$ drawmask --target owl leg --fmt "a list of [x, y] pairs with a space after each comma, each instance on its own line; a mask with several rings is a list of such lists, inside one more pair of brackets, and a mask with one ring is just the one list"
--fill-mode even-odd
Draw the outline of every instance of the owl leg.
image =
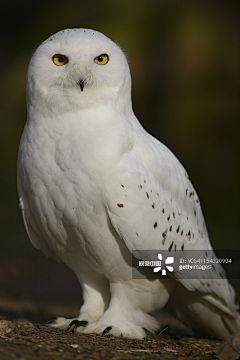
[[98, 274], [90, 272], [86, 273], [81, 272], [81, 273], [76, 272], [77, 276], [82, 288], [83, 298], [83, 304], [80, 309], [78, 317], [70, 319], [59, 317], [55, 319], [51, 319], [45, 324], [54, 328], [58, 328], [64, 330], [74, 330], [77, 326], [79, 329], [85, 328], [89, 324], [98, 320], [107, 308], [109, 304], [110, 291], [109, 290], [109, 283], [107, 279], [103, 277]]
[[102, 335], [125, 336], [123, 337], [141, 339], [145, 337], [147, 332], [156, 332], [160, 327], [160, 326], [156, 319], [148, 314], [153, 311], [158, 307], [163, 307], [166, 303], [169, 297], [168, 289], [159, 282], [157, 284], [153, 284], [153, 282], [146, 282], [146, 287], [138, 285], [143, 284], [130, 281], [129, 282], [113, 283], [110, 284], [111, 299], [108, 308], [98, 320], [89, 324], [84, 328], [76, 326], [75, 330], [78, 332], [89, 333], [96, 333]]

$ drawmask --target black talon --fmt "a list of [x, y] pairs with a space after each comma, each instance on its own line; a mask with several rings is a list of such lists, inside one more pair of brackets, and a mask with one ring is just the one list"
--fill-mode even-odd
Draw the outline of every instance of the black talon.
[[76, 320], [72, 320], [69, 325], [67, 329], [67, 331], [69, 331], [71, 327], [79, 322], [79, 320], [75, 319]]
[[88, 321], [81, 320], [83, 321], [78, 321], [74, 327], [74, 332], [78, 327], [83, 326], [81, 327], [86, 327], [88, 325]]
[[147, 329], [143, 327], [143, 329], [147, 335], [150, 335], [150, 331]]
[[52, 318], [48, 319], [45, 323], [45, 325], [51, 324], [55, 322], [56, 320], [56, 318]]
[[107, 326], [109, 327], [105, 328], [101, 336], [103, 337], [113, 328], [111, 326]]

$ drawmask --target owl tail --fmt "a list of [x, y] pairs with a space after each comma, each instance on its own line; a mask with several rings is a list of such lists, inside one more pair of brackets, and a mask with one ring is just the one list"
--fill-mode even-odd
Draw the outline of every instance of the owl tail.
[[230, 334], [236, 333], [239, 329], [240, 331], [240, 320], [239, 318], [231, 317], [225, 314], [222, 314], [222, 318], [226, 326], [226, 327], [230, 332]]
[[173, 292], [165, 309], [168, 311], [188, 327], [196, 331], [199, 335], [204, 336], [212, 337], [220, 339], [225, 339], [240, 329], [240, 316], [237, 310], [229, 308], [220, 299], [216, 299], [210, 295], [207, 296], [196, 291], [190, 291], [180, 284], [177, 287]]

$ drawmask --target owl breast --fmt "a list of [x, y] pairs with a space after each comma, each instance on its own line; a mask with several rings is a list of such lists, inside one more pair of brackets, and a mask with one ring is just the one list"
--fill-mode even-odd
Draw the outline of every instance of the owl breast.
[[21, 140], [21, 150], [19, 156], [19, 168], [23, 193], [28, 200], [31, 213], [29, 217], [33, 216], [41, 233], [52, 250], [61, 258], [63, 253], [88, 252], [90, 248], [97, 247], [94, 241], [98, 242], [97, 228], [102, 228], [106, 221], [106, 214], [102, 200], [100, 195], [102, 183], [99, 176], [94, 169], [94, 159], [87, 159], [83, 145], [82, 147], [79, 140], [77, 144], [74, 143], [76, 139], [71, 133], [62, 135], [59, 127], [52, 127], [45, 131], [44, 127], [27, 124]]

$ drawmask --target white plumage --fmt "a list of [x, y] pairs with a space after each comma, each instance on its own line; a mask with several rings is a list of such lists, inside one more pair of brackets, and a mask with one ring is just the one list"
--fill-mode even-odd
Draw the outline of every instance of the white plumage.
[[[82, 287], [84, 303], [75, 322], [76, 331], [87, 333], [94, 332], [101, 334], [106, 330], [110, 334], [142, 339], [145, 335], [144, 328], [155, 332], [160, 326], [150, 313], [165, 306], [184, 322], [201, 332], [224, 339], [239, 326], [237, 307], [234, 303], [235, 292], [227, 280], [182, 279], [177, 273], [170, 278], [151, 281], [146, 279], [132, 280], [131, 251], [136, 249], [141, 260], [142, 250], [182, 249], [211, 249], [198, 197], [183, 167], [169, 149], [147, 133], [141, 126], [133, 112], [131, 104], [131, 81], [129, 69], [125, 56], [118, 46], [99, 32], [86, 29], [69, 29], [57, 33], [40, 45], [31, 59], [27, 76], [27, 100], [28, 118], [20, 144], [18, 162], [18, 188], [25, 227], [33, 245], [48, 256], [60, 259], [74, 271]], [[50, 326], [67, 329], [73, 319], [57, 318]]]

